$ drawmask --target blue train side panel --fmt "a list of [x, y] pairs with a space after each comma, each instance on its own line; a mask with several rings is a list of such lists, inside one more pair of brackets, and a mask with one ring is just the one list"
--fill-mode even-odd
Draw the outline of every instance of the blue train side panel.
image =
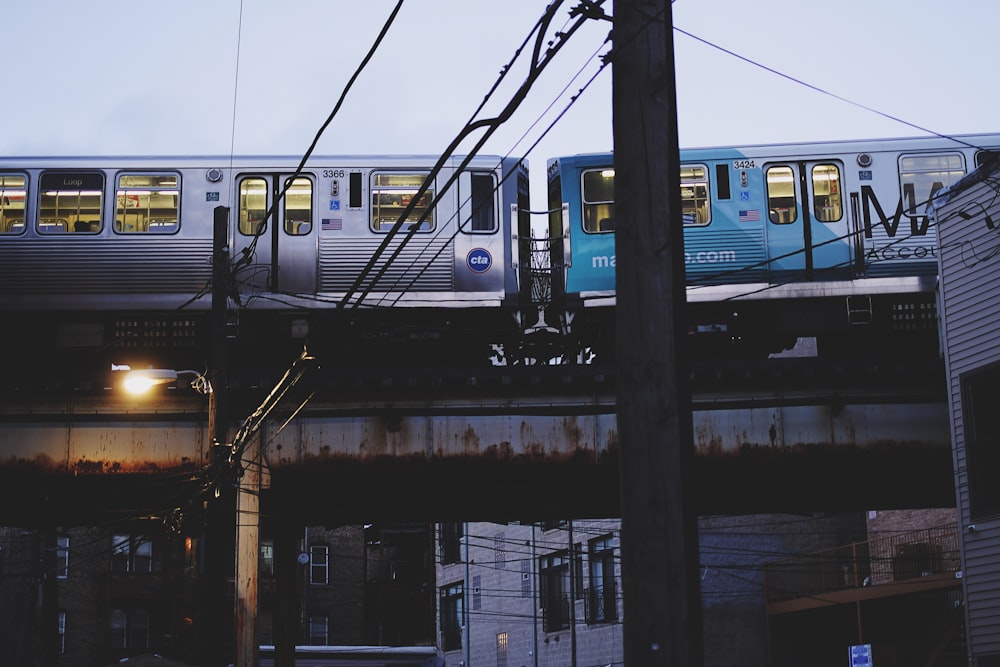
[[[952, 140], [940, 137], [682, 150], [680, 180], [685, 266], [689, 285], [716, 285], [809, 283], [933, 275], [937, 269], [936, 236], [927, 214], [933, 197], [977, 165], [983, 152], [1000, 146], [1000, 135], [977, 135]], [[612, 153], [563, 156], [549, 161], [549, 211], [560, 211], [550, 221], [550, 235], [561, 240], [561, 249], [553, 255], [554, 265], [564, 268], [565, 295], [587, 297], [614, 293], [614, 226], [629, 223], [614, 218]]]

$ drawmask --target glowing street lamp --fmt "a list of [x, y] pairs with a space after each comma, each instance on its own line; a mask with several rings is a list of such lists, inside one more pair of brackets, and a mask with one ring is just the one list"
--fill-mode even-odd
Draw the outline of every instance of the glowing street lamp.
[[123, 382], [125, 390], [133, 394], [141, 394], [147, 392], [154, 386], [176, 382], [180, 376], [194, 376], [190, 384], [198, 392], [204, 394], [211, 394], [213, 390], [208, 378], [198, 371], [188, 370], [156, 369], [138, 369], [129, 371], [125, 376]]

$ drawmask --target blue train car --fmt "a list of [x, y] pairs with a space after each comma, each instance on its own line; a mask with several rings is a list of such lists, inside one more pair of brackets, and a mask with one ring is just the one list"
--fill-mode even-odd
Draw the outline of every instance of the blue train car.
[[[682, 150], [680, 171], [681, 207], [675, 223], [683, 225], [684, 257], [694, 333], [710, 331], [727, 346], [742, 346], [757, 353], [780, 351], [800, 337], [826, 335], [834, 317], [870, 324], [879, 307], [907, 307], [932, 299], [937, 263], [937, 239], [927, 211], [934, 196], [979, 165], [987, 152], [1000, 147], [1000, 135], [978, 135], [953, 138], [918, 138], [709, 148]], [[594, 313], [615, 303], [615, 226], [630, 223], [614, 217], [614, 158], [612, 153], [561, 157], [548, 161], [549, 233], [552, 239], [553, 301], [562, 312], [547, 314], [548, 322], [574, 323], [584, 346], [608, 337], [608, 322]], [[894, 305], [886, 295], [909, 295]], [[834, 338], [844, 327], [832, 327]]]

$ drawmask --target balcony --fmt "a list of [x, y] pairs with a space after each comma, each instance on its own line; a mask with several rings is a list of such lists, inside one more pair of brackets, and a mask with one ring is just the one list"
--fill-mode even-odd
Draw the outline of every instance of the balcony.
[[882, 539], [854, 544], [768, 563], [764, 569], [766, 598], [769, 615], [877, 598], [956, 586], [959, 582], [960, 559], [957, 525], [951, 524], [933, 528], [907, 532]]

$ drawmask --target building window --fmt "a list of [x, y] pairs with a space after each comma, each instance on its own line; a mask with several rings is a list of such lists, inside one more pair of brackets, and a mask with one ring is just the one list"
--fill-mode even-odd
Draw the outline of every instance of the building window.
[[59, 654], [64, 655], [66, 652], [66, 611], [60, 610], [58, 613], [58, 627], [57, 627], [59, 647]]
[[508, 636], [506, 632], [496, 634], [497, 666], [498, 667], [507, 667], [508, 663]]
[[113, 538], [112, 557], [112, 572], [144, 573], [152, 572], [152, 543], [148, 537], [122, 534], [115, 534]]
[[324, 646], [328, 645], [329, 637], [329, 618], [326, 616], [309, 616], [309, 645]]
[[997, 408], [1000, 403], [1000, 363], [964, 374], [960, 378], [964, 424], [970, 510], [972, 518], [976, 519], [1000, 513], [1000, 485], [995, 484], [1000, 472], [1000, 412]]
[[260, 541], [259, 566], [259, 575], [263, 577], [270, 578], [274, 578], [274, 545], [273, 540], [264, 539]]
[[69, 536], [58, 536], [56, 539], [56, 576], [60, 579], [64, 579], [68, 577]]
[[310, 545], [310, 583], [314, 585], [325, 585], [329, 583], [329, 547], [325, 545], [317, 545]]
[[465, 622], [464, 601], [464, 585], [462, 581], [440, 588], [440, 621], [442, 650], [447, 651], [457, 650], [462, 647], [461, 638], [461, 629]]
[[495, 569], [501, 570], [505, 569], [506, 560], [505, 541], [505, 532], [497, 532], [494, 537], [494, 563]]
[[481, 577], [480, 575], [473, 575], [472, 580], [472, 610], [481, 610], [482, 606]]
[[110, 621], [111, 647], [122, 649], [144, 649], [149, 648], [149, 612], [144, 609], [134, 609], [128, 610], [119, 608], [111, 610]]
[[439, 539], [441, 554], [441, 564], [458, 563], [461, 559], [461, 541], [463, 537], [463, 524], [459, 522], [441, 523], [439, 529], [440, 532]]
[[564, 551], [541, 557], [539, 561], [540, 605], [543, 611], [543, 629], [547, 632], [552, 632], [568, 628], [570, 620], [570, 562], [569, 555]]
[[590, 573], [590, 585], [586, 597], [586, 614], [588, 623], [599, 623], [617, 620], [615, 564], [612, 537], [609, 535], [590, 541], [588, 549], [588, 557]]
[[531, 581], [530, 564], [526, 559], [521, 562], [521, 597], [531, 597]]

